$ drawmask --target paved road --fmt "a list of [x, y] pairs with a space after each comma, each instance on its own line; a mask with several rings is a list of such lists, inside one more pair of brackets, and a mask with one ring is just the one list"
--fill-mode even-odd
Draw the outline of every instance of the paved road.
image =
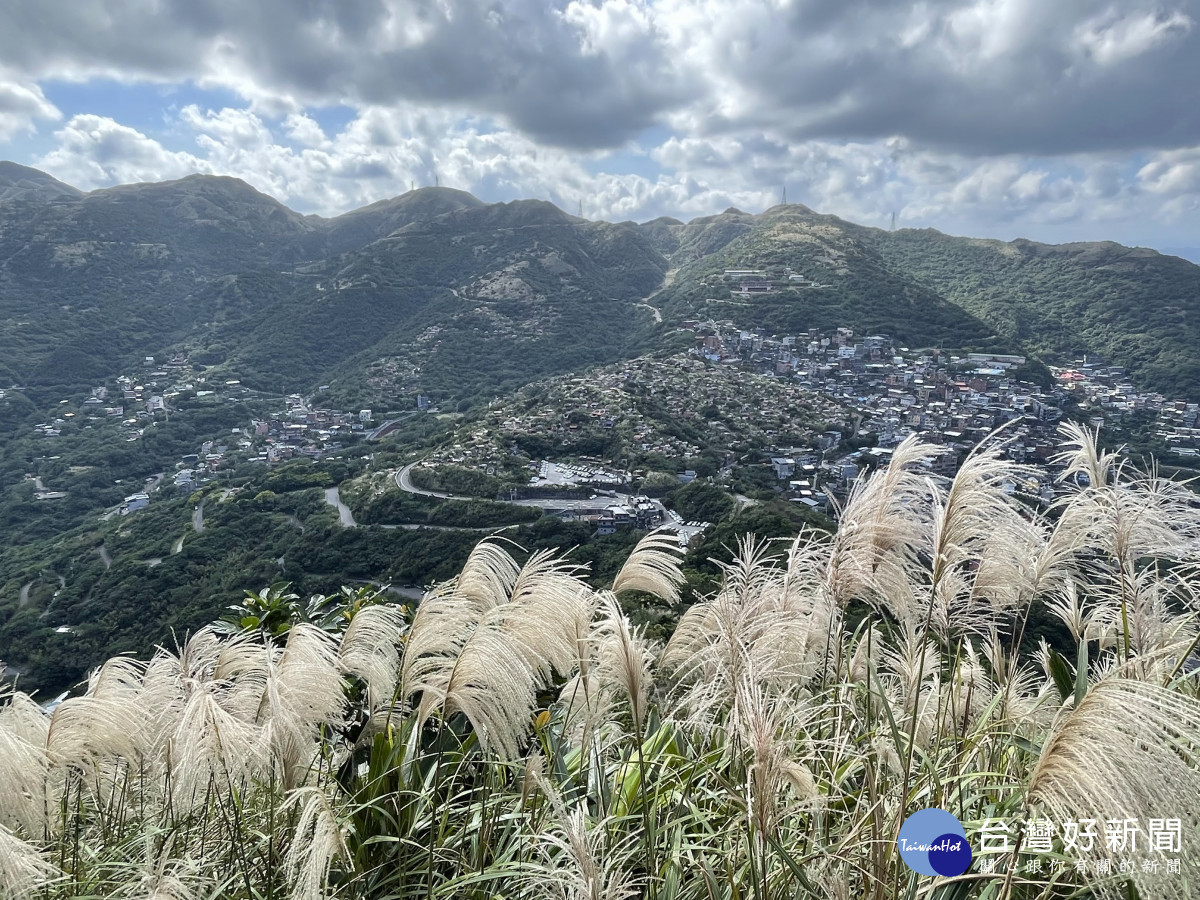
[[648, 303], [642, 302], [634, 303], [635, 306], [645, 308], [651, 311], [653, 317], [656, 324], [662, 324], [662, 315], [660, 310], [656, 307]]
[[324, 492], [325, 502], [334, 507], [338, 510], [340, 524], [344, 527], [348, 528], [358, 526], [351, 511], [341, 500], [338, 487], [326, 488]]
[[494, 526], [478, 527], [452, 526], [418, 523], [405, 523], [401, 524], [383, 524], [378, 527], [387, 530], [415, 530], [426, 529], [431, 530], [456, 531], [493, 532], [517, 526]]
[[198, 534], [204, 531], [204, 516], [203, 512], [206, 499], [202, 499], [194, 510], [192, 517], [192, 524], [194, 531]]
[[411, 471], [417, 463], [410, 463], [399, 471], [396, 476], [396, 484], [402, 490], [414, 494], [442, 499], [461, 500], [471, 500], [476, 498], [454, 495], [447, 493], [423, 490], [415, 486], [411, 480]]

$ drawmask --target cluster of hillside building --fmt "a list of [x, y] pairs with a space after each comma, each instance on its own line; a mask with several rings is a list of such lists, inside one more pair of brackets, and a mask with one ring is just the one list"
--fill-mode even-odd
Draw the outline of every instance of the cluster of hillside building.
[[285, 400], [285, 408], [265, 419], [252, 421], [250, 431], [258, 447], [257, 460], [273, 463], [295, 458], [321, 459], [340, 450], [347, 439], [362, 436], [374, 422], [372, 410], [364, 409], [354, 412], [312, 407], [301, 395], [289, 395]]
[[[913, 433], [946, 451], [930, 462], [931, 476], [952, 478], [962, 457], [994, 430], [1005, 424], [1006, 455], [1033, 468], [1032, 478], [1011, 488], [1050, 500], [1057, 471], [1053, 461], [1063, 442], [1057, 431], [1064, 406], [1073, 403], [1095, 412], [1090, 421], [1097, 426], [1135, 410], [1154, 410], [1158, 416], [1157, 433], [1177, 453], [1200, 456], [1200, 406], [1186, 401], [1171, 401], [1158, 394], [1136, 391], [1121, 368], [1080, 359], [1072, 368], [1053, 369], [1054, 386], [1043, 386], [1020, 377], [1027, 360], [1017, 355], [974, 353], [958, 356], [936, 351], [913, 352], [896, 344], [889, 335], [858, 336], [846, 326], [828, 334], [814, 330], [792, 335], [767, 335], [762, 329], [748, 330], [733, 323], [692, 320], [682, 325], [696, 334], [692, 354], [720, 367], [775, 376], [840, 403], [853, 415], [854, 433], [827, 432], [813, 445], [776, 448], [770, 464], [793, 498], [820, 508], [829, 496], [844, 495], [863, 468], [886, 462], [892, 448]], [[873, 447], [838, 453], [846, 439], [871, 435]]]
[[743, 298], [755, 295], [775, 293], [785, 290], [800, 290], [825, 288], [830, 286], [815, 281], [787, 266], [778, 266], [759, 269], [725, 269], [721, 278], [729, 288], [730, 296], [734, 298]]

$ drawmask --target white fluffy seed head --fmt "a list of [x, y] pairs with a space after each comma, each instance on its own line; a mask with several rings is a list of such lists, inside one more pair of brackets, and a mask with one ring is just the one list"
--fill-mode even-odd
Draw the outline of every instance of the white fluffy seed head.
[[0, 823], [0, 896], [8, 900], [23, 900], [34, 897], [64, 874], [45, 859], [35, 846], [22, 840]]

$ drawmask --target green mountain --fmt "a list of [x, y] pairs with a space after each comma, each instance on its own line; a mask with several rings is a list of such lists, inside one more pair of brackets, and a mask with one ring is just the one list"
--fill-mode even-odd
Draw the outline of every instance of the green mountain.
[[1086, 352], [1125, 367], [1135, 383], [1174, 396], [1198, 399], [1200, 386], [1200, 268], [1187, 260], [1143, 248], [1130, 248], [1110, 242], [1048, 245], [1022, 240], [1009, 243], [947, 236], [931, 230], [903, 230], [892, 233], [859, 227], [855, 235], [891, 267], [904, 272], [945, 299], [987, 321], [1006, 340], [1050, 358], [1068, 359]]
[[[338, 379], [343, 393], [364, 400], [363, 373], [369, 365], [403, 365], [416, 353], [420, 380], [395, 387], [394, 394], [469, 395], [487, 386], [496, 391], [540, 376], [648, 350], [651, 316], [631, 304], [658, 286], [667, 264], [635, 226], [585, 222], [537, 200], [488, 205], [458, 190], [424, 188], [330, 220], [299, 215], [236, 179], [204, 176], [73, 194], [22, 169], [7, 177], [13, 194], [0, 202], [0, 382], [19, 385], [79, 387], [112, 375], [145, 356], [182, 352], [256, 388], [300, 390]], [[419, 340], [436, 328], [437, 342]]]
[[[1195, 300], [1200, 290], [1200, 268], [1182, 259], [1112, 244], [1050, 246], [948, 237], [936, 232], [867, 229], [795, 204], [776, 206], [757, 216], [734, 209], [685, 223], [665, 217], [644, 224], [587, 222], [538, 200], [488, 204], [460, 190], [425, 187], [331, 219], [300, 215], [235, 178], [207, 176], [81, 192], [33, 169], [6, 162], [0, 165], [0, 382], [40, 390], [78, 388], [111, 376], [144, 356], [182, 353], [226, 377], [275, 392], [333, 384], [335, 400], [404, 407], [420, 392], [442, 401], [497, 396], [530, 380], [610, 362], [660, 347], [672, 324], [688, 317], [718, 318], [779, 331], [850, 326], [861, 333], [882, 331], [915, 346], [1032, 351], [1052, 360], [1089, 352], [1124, 366], [1139, 383], [1174, 394], [1200, 396]], [[763, 296], [731, 296], [724, 269], [784, 269], [809, 279]]]
[[[912, 345], [944, 345], [957, 348], [990, 349], [1005, 343], [990, 324], [921, 283], [900, 267], [891, 265], [858, 234], [858, 228], [835, 217], [818, 214], [800, 204], [778, 205], [757, 216], [734, 209], [682, 225], [649, 222], [646, 227], [678, 271], [672, 283], [658, 298], [664, 314], [677, 318], [695, 317], [733, 320], [743, 326], [760, 326], [777, 333], [815, 328], [827, 331], [846, 325], [861, 333], [883, 332]], [[732, 298], [730, 282], [722, 276], [726, 269], [754, 269], [779, 275], [786, 270], [805, 277], [808, 284], [778, 284], [771, 293]]]

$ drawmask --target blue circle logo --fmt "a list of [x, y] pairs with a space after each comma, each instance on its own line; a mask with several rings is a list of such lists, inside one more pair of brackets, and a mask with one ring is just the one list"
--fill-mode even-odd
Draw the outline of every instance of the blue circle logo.
[[972, 858], [972, 851], [967, 842], [964, 828], [955, 816], [948, 812], [937, 808], [927, 808], [914, 813], [908, 817], [901, 828], [897, 843], [901, 857], [905, 864], [918, 873], [930, 876], [939, 875], [951, 877], [963, 874], [969, 868]]

